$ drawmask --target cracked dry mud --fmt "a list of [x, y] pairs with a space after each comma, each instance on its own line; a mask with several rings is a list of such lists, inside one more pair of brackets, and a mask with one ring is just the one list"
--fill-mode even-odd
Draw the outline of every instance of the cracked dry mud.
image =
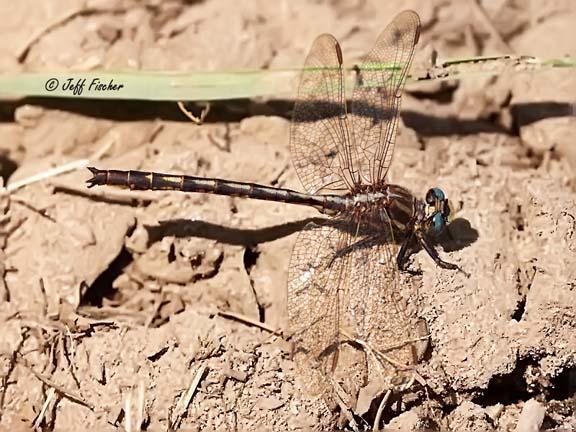
[[[346, 422], [317, 398], [306, 395], [295, 376], [290, 344], [266, 331], [221, 315], [219, 311], [243, 315], [274, 329], [286, 329], [286, 275], [294, 236], [317, 211], [296, 206], [197, 194], [85, 190], [86, 171], [81, 170], [30, 185], [2, 198], [0, 313], [0, 429], [30, 430], [36, 422], [45, 430], [116, 430], [126, 428], [127, 418], [145, 430], [187, 429], [196, 430], [335, 430]], [[390, 179], [422, 196], [430, 186], [441, 186], [461, 210], [439, 252], [471, 273], [470, 277], [437, 268], [425, 253], [416, 254], [411, 265], [423, 275], [403, 277], [413, 305], [428, 325], [432, 344], [418, 368], [429, 389], [417, 387], [387, 409], [383, 417], [390, 430], [508, 431], [536, 426], [544, 430], [576, 430], [576, 195], [574, 187], [576, 124], [574, 113], [576, 74], [570, 68], [467, 78], [438, 84], [408, 84]], [[419, 12], [424, 28], [414, 67], [424, 66], [432, 46], [443, 58], [503, 52], [502, 41], [516, 53], [550, 58], [574, 55], [576, 9], [571, 1], [543, 1], [533, 8], [512, 1], [480, 2], [501, 42], [464, 1], [328, 2], [243, 2], [233, 14], [229, 0], [195, 2], [69, 1], [53, 8], [28, 1], [0, 3], [3, 14], [17, 20], [1, 22], [0, 58], [3, 72], [109, 69], [205, 70], [300, 66], [313, 38], [322, 32], [332, 32], [341, 41], [346, 59], [355, 62], [399, 9], [411, 8]], [[282, 99], [215, 103], [204, 125], [195, 127], [169, 103], [111, 102], [71, 99], [2, 101], [0, 164], [9, 184], [57, 165], [92, 155], [97, 148], [112, 142], [100, 166], [221, 177], [301, 190], [288, 153], [289, 97], [278, 95]], [[186, 410], [177, 404], [196, 378], [200, 381]]]

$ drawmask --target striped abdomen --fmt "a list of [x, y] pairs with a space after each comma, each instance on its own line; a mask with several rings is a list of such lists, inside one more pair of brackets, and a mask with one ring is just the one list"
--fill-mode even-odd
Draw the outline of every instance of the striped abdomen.
[[326, 214], [334, 214], [346, 209], [349, 200], [344, 197], [333, 195], [310, 195], [287, 189], [270, 187], [257, 184], [231, 181], [213, 178], [207, 178], [182, 175], [174, 175], [150, 172], [134, 171], [102, 170], [92, 167], [88, 167], [94, 176], [87, 181], [89, 187], [100, 185], [120, 186], [134, 190], [173, 190], [187, 192], [209, 193], [281, 202], [311, 206]]

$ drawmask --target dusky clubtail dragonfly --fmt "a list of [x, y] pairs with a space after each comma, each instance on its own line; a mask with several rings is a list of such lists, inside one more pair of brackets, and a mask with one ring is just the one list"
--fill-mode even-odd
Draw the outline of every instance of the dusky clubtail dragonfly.
[[[305, 62], [291, 124], [290, 143], [293, 164], [306, 192], [213, 178], [134, 171], [104, 170], [90, 167], [93, 177], [87, 181], [90, 187], [97, 185], [113, 185], [138, 190], [172, 190], [218, 194], [311, 206], [331, 217], [323, 224], [310, 223], [300, 232], [291, 257], [288, 280], [288, 310], [290, 331], [296, 346], [296, 363], [320, 370], [321, 374], [309, 373], [305, 378], [311, 393], [324, 387], [322, 383], [337, 366], [340, 347], [347, 341], [356, 340], [378, 353], [389, 353], [377, 358], [397, 370], [414, 363], [415, 342], [420, 336], [409, 326], [400, 301], [398, 271], [407, 269], [409, 252], [419, 247], [423, 248], [441, 268], [460, 269], [457, 265], [442, 260], [433, 246], [433, 241], [448, 224], [451, 213], [449, 202], [440, 188], [431, 188], [422, 200], [402, 186], [387, 183], [386, 177], [392, 158], [402, 93], [420, 31], [419, 17], [414, 11], [404, 11], [395, 17], [378, 38], [373, 48], [355, 69], [355, 86], [350, 104], [346, 102], [342, 51], [336, 39], [328, 34], [321, 35], [314, 42]], [[391, 244], [401, 244], [395, 260]]]

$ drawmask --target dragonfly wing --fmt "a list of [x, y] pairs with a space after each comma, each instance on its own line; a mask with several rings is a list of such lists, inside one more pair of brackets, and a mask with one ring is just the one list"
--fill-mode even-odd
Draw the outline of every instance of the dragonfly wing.
[[340, 288], [346, 286], [349, 275], [349, 255], [338, 256], [338, 251], [346, 248], [352, 236], [346, 223], [341, 221], [330, 221], [323, 225], [310, 223], [299, 234], [291, 257], [288, 278], [288, 314], [290, 335], [295, 347], [294, 356], [304, 385], [310, 394], [326, 394], [328, 388], [332, 365], [336, 360], [339, 338], [339, 329], [340, 315], [345, 306], [346, 297]]
[[347, 191], [357, 182], [358, 175], [354, 168], [352, 160], [351, 139], [352, 133], [346, 113], [346, 105], [342, 64], [342, 54], [340, 46], [332, 35], [322, 34], [315, 40], [306, 59], [300, 80], [297, 100], [294, 108], [290, 134], [291, 152], [294, 166], [303, 185], [308, 193], [335, 193]]
[[415, 45], [418, 41], [420, 32], [420, 21], [418, 15], [413, 11], [408, 10], [398, 14], [379, 36], [372, 50], [364, 57], [361, 65], [356, 68], [356, 81], [353, 93], [351, 110], [354, 133], [354, 141], [358, 149], [359, 167], [363, 181], [370, 184], [377, 184], [383, 181], [387, 173], [392, 157], [396, 135], [402, 93], [413, 56]]
[[[409, 312], [399, 284], [399, 273], [396, 267], [394, 244], [389, 226], [383, 221], [384, 228], [377, 231], [371, 226], [364, 225], [354, 218], [331, 221], [323, 225], [310, 224], [300, 233], [291, 258], [288, 280], [288, 310], [290, 335], [295, 346], [294, 357], [305, 388], [312, 394], [330, 394], [330, 382], [337, 381], [352, 397], [371, 380], [386, 381], [396, 377], [403, 366], [410, 367], [416, 362], [414, 351], [419, 347], [415, 316]], [[359, 342], [363, 348], [354, 347], [349, 341]]]
[[389, 379], [397, 375], [402, 366], [411, 367], [417, 362], [416, 353], [421, 345], [418, 340], [421, 335], [418, 328], [419, 322], [415, 310], [408, 309], [408, 300], [411, 293], [407, 286], [400, 290], [399, 275], [396, 264], [396, 250], [386, 230], [357, 243], [351, 252], [350, 267], [351, 274], [348, 291], [349, 297], [347, 315], [352, 335], [376, 352], [385, 355], [379, 358], [379, 364], [370, 363], [375, 357], [368, 357], [370, 379]]

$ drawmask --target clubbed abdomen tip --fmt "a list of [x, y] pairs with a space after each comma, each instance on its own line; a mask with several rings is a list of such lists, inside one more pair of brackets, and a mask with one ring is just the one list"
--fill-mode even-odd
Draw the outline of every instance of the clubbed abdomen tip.
[[101, 170], [94, 167], [87, 167], [90, 171], [92, 173], [92, 177], [85, 182], [88, 184], [88, 188], [91, 188], [97, 185], [105, 185], [106, 181], [107, 175], [105, 170]]

